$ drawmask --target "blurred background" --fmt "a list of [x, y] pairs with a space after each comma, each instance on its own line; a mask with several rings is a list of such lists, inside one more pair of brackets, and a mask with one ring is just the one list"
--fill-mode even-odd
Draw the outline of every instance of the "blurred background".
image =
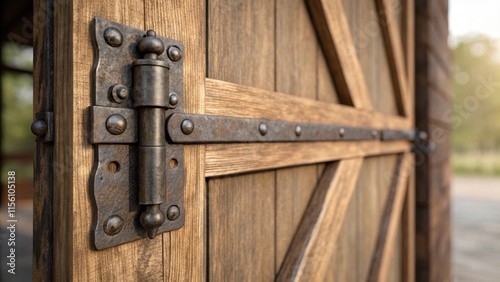
[[[500, 1], [496, 0], [449, 0], [450, 53], [453, 59], [450, 75], [454, 92], [453, 110], [442, 114], [451, 122], [453, 131], [452, 140], [452, 215], [453, 273], [454, 281], [500, 281], [500, 16]], [[30, 129], [32, 118], [33, 80], [32, 76], [33, 64], [32, 38], [28, 38], [21, 44], [8, 36], [12, 32], [24, 28], [24, 32], [30, 32], [28, 23], [32, 21], [33, 9], [31, 1], [17, 1], [10, 4], [8, 11], [3, 7], [0, 51], [1, 55], [0, 78], [0, 148], [0, 160], [2, 187], [6, 187], [6, 175], [9, 170], [16, 170], [17, 214], [19, 218], [18, 240], [23, 243], [18, 248], [18, 271], [16, 281], [31, 281], [32, 221], [33, 138]], [[2, 205], [0, 215], [1, 227], [0, 238], [2, 242], [6, 239], [5, 225], [6, 219], [5, 205]], [[0, 281], [7, 281], [5, 266], [3, 260], [0, 266]], [[1, 261], [6, 256], [5, 243], [0, 243]], [[5, 203], [6, 192], [3, 188], [0, 198], [1, 204]]]

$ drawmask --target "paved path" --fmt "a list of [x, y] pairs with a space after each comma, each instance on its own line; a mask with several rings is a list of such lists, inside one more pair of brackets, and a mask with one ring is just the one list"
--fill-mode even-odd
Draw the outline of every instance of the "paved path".
[[[453, 263], [454, 281], [459, 282], [473, 281], [478, 282], [489, 282], [500, 281], [500, 178], [462, 177], [454, 177], [452, 185], [452, 201]], [[8, 234], [6, 230], [6, 210], [3, 206], [0, 210], [0, 281], [4, 282], [15, 281], [31, 281], [32, 277], [31, 272], [32, 235], [32, 206], [30, 202], [18, 203], [17, 210], [18, 224], [16, 242], [16, 276], [7, 273], [6, 264], [7, 249], [5, 244]]]
[[500, 178], [466, 177], [454, 177], [452, 187], [452, 223], [453, 269], [455, 281], [459, 282], [468, 281], [480, 282], [485, 281], [500, 281]]

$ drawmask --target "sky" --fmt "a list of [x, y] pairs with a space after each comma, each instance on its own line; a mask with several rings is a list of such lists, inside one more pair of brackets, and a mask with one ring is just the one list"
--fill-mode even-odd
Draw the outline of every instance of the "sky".
[[474, 33], [482, 33], [494, 38], [500, 38], [500, 0], [449, 0], [449, 28], [451, 37], [454, 38]]

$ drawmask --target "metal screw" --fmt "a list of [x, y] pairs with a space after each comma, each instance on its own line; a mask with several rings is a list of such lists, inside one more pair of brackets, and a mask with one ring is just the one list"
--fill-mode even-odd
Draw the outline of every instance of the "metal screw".
[[266, 124], [264, 123], [260, 123], [259, 126], [259, 131], [262, 136], [265, 136], [267, 133], [268, 129]]
[[339, 133], [341, 138], [342, 137], [343, 137], [345, 133], [345, 129], [344, 128], [340, 128]]
[[175, 62], [180, 60], [182, 56], [181, 50], [176, 46], [170, 46], [167, 51], [167, 56], [168, 54], [169, 59]]
[[300, 136], [302, 132], [302, 129], [300, 125], [297, 125], [295, 129], [295, 132], [296, 136]]
[[375, 138], [378, 134], [377, 130], [372, 130], [371, 135]]
[[31, 126], [31, 130], [34, 135], [40, 137], [44, 136], [47, 132], [48, 130], [48, 126], [45, 120], [37, 120], [33, 122]]
[[123, 103], [129, 96], [129, 91], [127, 87], [123, 85], [119, 84], [117, 84], [110, 87], [109, 91], [111, 100], [117, 103]]
[[103, 35], [105, 40], [107, 44], [113, 47], [117, 47], [121, 46], [123, 41], [123, 37], [121, 33], [117, 28], [113, 27], [110, 27], [105, 30]]
[[180, 210], [177, 206], [173, 205], [174, 206], [170, 206], [167, 211], [167, 218], [171, 221], [173, 221], [179, 218], [180, 214]]
[[110, 236], [113, 236], [117, 234], [122, 230], [123, 226], [123, 220], [120, 216], [116, 215], [111, 215], [113, 216], [108, 217], [105, 222], [103, 227], [106, 234]]
[[113, 114], [108, 117], [106, 121], [106, 128], [108, 132], [114, 135], [119, 135], [123, 133], [126, 129], [127, 127], [127, 123], [126, 119], [122, 116], [118, 114]]
[[177, 105], [179, 98], [177, 94], [173, 92], [169, 94], [169, 104], [173, 106]]
[[194, 129], [194, 124], [191, 120], [187, 119], [186, 119], [182, 121], [181, 126], [181, 131], [186, 135], [188, 135], [192, 133]]

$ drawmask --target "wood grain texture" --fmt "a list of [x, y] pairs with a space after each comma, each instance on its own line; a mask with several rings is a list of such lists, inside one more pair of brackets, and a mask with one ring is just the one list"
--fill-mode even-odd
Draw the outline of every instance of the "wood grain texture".
[[[276, 76], [275, 91], [311, 99], [316, 99], [318, 90], [317, 83], [319, 83], [318, 72], [319, 47], [307, 9], [303, 0], [277, 0], [276, 5]], [[316, 173], [317, 165], [310, 165], [276, 170], [275, 223], [276, 228], [275, 235], [275, 271], [278, 272], [312, 193], [317, 184], [318, 177]], [[325, 88], [325, 95], [330, 101], [334, 99], [335, 92]], [[329, 72], [326, 70], [327, 77], [322, 77], [321, 81], [326, 84], [330, 80]]]
[[[33, 210], [33, 281], [51, 281], [53, 276], [53, 222], [52, 218], [53, 200], [53, 173], [52, 169], [53, 159], [53, 145], [49, 143], [36, 142], [34, 151]], [[53, 112], [54, 74], [54, 13], [52, 0], [38, 0], [33, 2], [35, 11], [34, 20], [33, 42], [34, 56], [33, 89], [34, 93], [33, 102], [33, 112]]]
[[[207, 234], [206, 227], [206, 196], [206, 184], [204, 176], [204, 145], [198, 146], [188, 146], [184, 147], [185, 179], [184, 203], [186, 213], [184, 226], [178, 230], [163, 234], [163, 264], [164, 280], [173, 281], [206, 281], [206, 238]], [[155, 29], [158, 34], [182, 41], [186, 50], [183, 63], [184, 98], [185, 112], [204, 114], [204, 86], [206, 70], [206, 30], [205, 21], [206, 11], [205, 2], [192, 0], [173, 1], [145, 0], [145, 29]]]
[[414, 125], [415, 115], [415, 108], [414, 104], [415, 98], [415, 33], [415, 5], [414, 0], [401, 0], [403, 9], [402, 35], [403, 41], [403, 48], [405, 52], [405, 56], [407, 79], [407, 91], [410, 103], [410, 105], [408, 108], [408, 117]]
[[308, 143], [260, 143], [238, 144], [215, 144], [206, 146], [206, 176], [209, 177], [270, 169], [291, 166], [311, 164], [343, 159], [350, 158], [381, 155], [399, 153], [411, 150], [411, 144], [405, 141], [384, 142], [374, 141], [343, 142], [314, 142], [315, 147]]
[[394, 172], [391, 182], [391, 188], [385, 206], [379, 230], [375, 253], [372, 260], [369, 278], [368, 281], [386, 281], [388, 275], [391, 258], [395, 245], [394, 243], [400, 223], [406, 193], [408, 186], [408, 178], [410, 170], [413, 166], [413, 161], [410, 153], [401, 155], [398, 161], [397, 167]]
[[334, 0], [330, 1], [322, 0], [309, 0], [307, 2], [311, 16], [316, 28], [316, 32], [319, 38], [331, 74], [337, 88], [337, 92], [340, 102], [347, 105], [352, 105], [357, 108], [368, 109], [372, 108], [362, 70], [357, 57], [355, 47], [345, 15], [341, 0]]
[[[224, 178], [208, 181], [208, 279], [212, 281], [233, 281], [254, 280], [269, 281], [275, 277], [275, 224], [274, 220], [275, 204], [275, 171]], [[275, 88], [276, 79], [275, 74], [275, 2], [263, 0], [251, 1], [214, 0], [208, 2], [207, 21], [208, 25], [207, 38], [208, 42], [207, 77], [271, 91]], [[220, 168], [230, 166], [230, 164], [219, 164]], [[210, 98], [206, 95], [206, 103], [210, 102]]]
[[93, 35], [91, 26], [94, 17], [98, 16], [143, 29], [144, 6], [142, 1], [121, 1], [93, 2], [76, 0], [55, 5], [55, 102], [55, 116], [56, 126], [54, 174], [54, 222], [58, 222], [54, 227], [54, 254], [55, 260], [54, 281], [73, 281], [150, 280], [163, 280], [162, 251], [162, 238], [151, 240], [140, 240], [103, 251], [94, 251], [89, 235], [92, 228], [93, 210], [89, 189], [94, 157], [94, 151], [92, 145], [88, 143], [88, 126], [89, 118], [87, 109], [91, 104], [91, 77], [94, 57], [91, 39]]
[[335, 248], [335, 243], [344, 219], [344, 216], [349, 205], [363, 160], [362, 158], [343, 160], [338, 163], [331, 164], [326, 167], [323, 175], [313, 195], [288, 252], [282, 267], [277, 277], [277, 281], [306, 281], [319, 280], [323, 278], [328, 271], [329, 261], [324, 259], [331, 256]]
[[288, 121], [335, 124], [380, 128], [407, 129], [411, 127], [408, 120], [398, 116], [390, 115], [372, 111], [356, 109], [348, 106], [322, 102], [300, 97], [296, 97], [281, 93], [252, 87], [245, 86], [218, 80], [206, 79], [206, 114], [238, 117], [274, 119]]
[[275, 254], [274, 197], [275, 171], [268, 172], [229, 177], [211, 179], [208, 183], [209, 223], [209, 243], [208, 247], [209, 255], [209, 280], [214, 281], [271, 281], [276, 273], [274, 268]]
[[415, 211], [416, 207], [415, 202], [415, 174], [413, 170], [409, 173], [407, 193], [405, 199], [402, 218], [402, 225], [403, 248], [403, 261], [402, 259], [403, 266], [402, 273], [403, 281], [411, 282], [415, 281]]
[[397, 11], [392, 7], [394, 6], [390, 1], [392, 0], [376, 0], [378, 13], [386, 50], [395, 91], [395, 97], [399, 113], [404, 116], [408, 116], [410, 106], [409, 101], [407, 83], [407, 77], [406, 75], [407, 71], [401, 37], [401, 34], [398, 27], [396, 16]]

